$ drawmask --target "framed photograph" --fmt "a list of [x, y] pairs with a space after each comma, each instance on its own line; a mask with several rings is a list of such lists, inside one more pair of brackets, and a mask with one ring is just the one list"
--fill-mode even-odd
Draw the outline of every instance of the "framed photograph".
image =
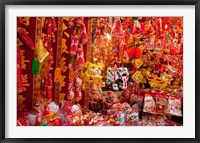
[[199, 123], [199, 103], [198, 78], [199, 37], [200, 31], [199, 26], [200, 4], [199, 0], [170, 0], [166, 1], [150, 0], [126, 0], [122, 1], [88, 0], [81, 1], [77, 0], [56, 1], [50, 0], [7, 0], [1, 2], [1, 14], [0, 18], [1, 24], [0, 33], [1, 53], [0, 73], [1, 78], [0, 115], [0, 138], [2, 143], [17, 142], [133, 142], [184, 142], [193, 143], [200, 142]]

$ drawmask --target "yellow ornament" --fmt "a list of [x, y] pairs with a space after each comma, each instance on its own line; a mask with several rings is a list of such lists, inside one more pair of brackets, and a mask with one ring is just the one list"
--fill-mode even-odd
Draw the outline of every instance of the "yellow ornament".
[[136, 71], [132, 76], [131, 78], [136, 82], [138, 83], [142, 81], [143, 77], [142, 73], [140, 72], [142, 71]]
[[42, 79], [46, 74], [46, 70], [47, 72], [50, 67], [50, 55], [49, 53], [44, 46], [42, 40], [40, 40], [42, 39], [38, 40], [35, 48], [34, 51], [35, 58], [38, 60], [39, 64], [39, 72], [41, 76]]
[[139, 59], [133, 60], [132, 63], [133, 65], [135, 61], [135, 65], [137, 69], [141, 67], [144, 62], [142, 61], [144, 60]]

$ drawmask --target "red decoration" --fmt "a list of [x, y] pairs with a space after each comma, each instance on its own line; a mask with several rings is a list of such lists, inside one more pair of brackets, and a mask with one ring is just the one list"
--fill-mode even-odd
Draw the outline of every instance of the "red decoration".
[[128, 54], [129, 58], [136, 59], [137, 59], [141, 58], [142, 54], [142, 50], [139, 48], [131, 47], [133, 48], [128, 49]]
[[25, 30], [20, 27], [18, 27], [17, 30], [17, 34], [20, 39], [25, 45], [33, 50], [34, 50], [35, 46], [35, 45], [32, 40], [29, 36], [25, 31]]
[[75, 18], [70, 18], [68, 22], [68, 27], [70, 28], [74, 27], [75, 23]]

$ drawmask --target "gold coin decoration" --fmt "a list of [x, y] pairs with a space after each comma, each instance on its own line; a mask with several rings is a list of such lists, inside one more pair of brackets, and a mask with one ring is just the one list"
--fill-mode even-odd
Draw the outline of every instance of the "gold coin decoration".
[[140, 72], [142, 71], [136, 71], [132, 76], [131, 78], [136, 82], [138, 83], [142, 81], [143, 77], [142, 73]]

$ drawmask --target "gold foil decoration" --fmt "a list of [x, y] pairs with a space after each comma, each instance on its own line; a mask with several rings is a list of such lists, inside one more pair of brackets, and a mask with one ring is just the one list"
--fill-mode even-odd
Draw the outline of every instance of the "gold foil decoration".
[[146, 55], [142, 55], [141, 60], [143, 61], [143, 65], [146, 66], [147, 64], [147, 62], [148, 60]]
[[[138, 59], [135, 60], [135, 65], [137, 69], [141, 67], [144, 62], [142, 61], [144, 60]], [[134, 59], [132, 63], [134, 64]]]
[[41, 39], [40, 38], [37, 42], [36, 46], [34, 50], [34, 54], [36, 59], [38, 60], [39, 64], [39, 72], [42, 78], [44, 77], [46, 73], [49, 69], [50, 65], [50, 55], [49, 53], [45, 48]]
[[131, 78], [136, 82], [138, 83], [142, 81], [143, 77], [142, 73], [140, 72], [142, 71], [136, 71], [132, 76]]

